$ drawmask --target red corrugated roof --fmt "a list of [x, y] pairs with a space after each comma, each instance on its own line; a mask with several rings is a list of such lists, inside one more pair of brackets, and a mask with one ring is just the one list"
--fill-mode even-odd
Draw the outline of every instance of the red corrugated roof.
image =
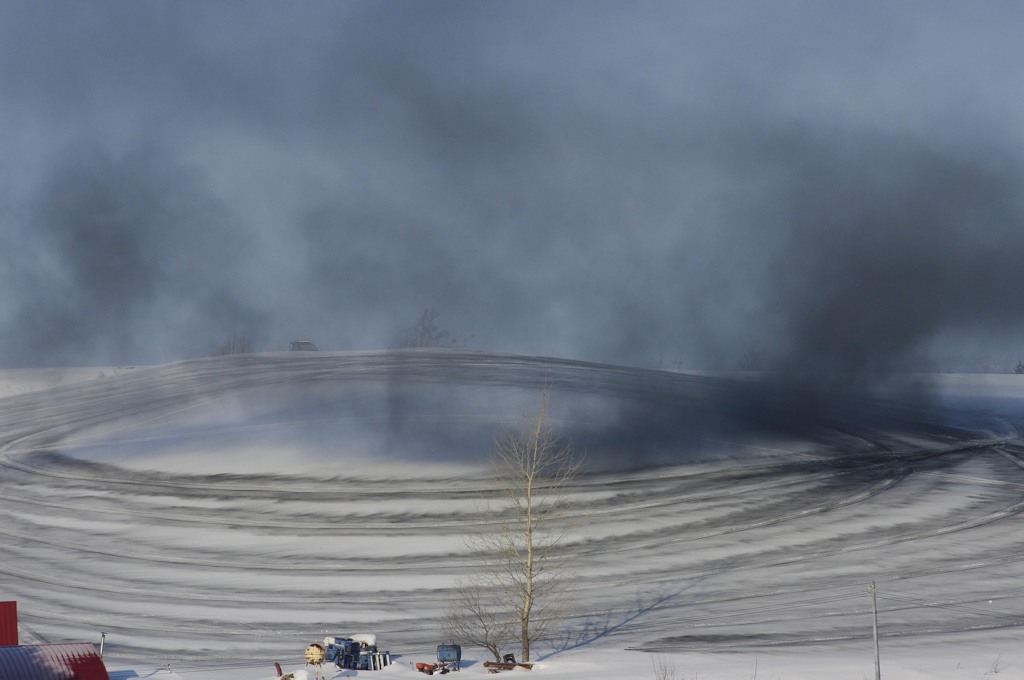
[[104, 664], [93, 643], [62, 643], [53, 644], [0, 647], [0, 680], [110, 680]]
[[0, 646], [18, 645], [18, 632], [17, 601], [5, 601], [0, 603]]

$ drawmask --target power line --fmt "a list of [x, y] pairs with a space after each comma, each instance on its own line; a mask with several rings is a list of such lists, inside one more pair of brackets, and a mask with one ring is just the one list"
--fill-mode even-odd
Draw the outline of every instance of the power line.
[[1010, 612], [992, 608], [968, 606], [970, 603], [979, 602], [978, 600], [972, 600], [960, 602], [951, 601], [945, 602], [926, 601], [899, 595], [878, 595], [883, 599], [911, 605], [903, 608], [938, 608], [986, 616], [996, 616], [1005, 617], [1017, 620], [1024, 620], [1024, 612]]

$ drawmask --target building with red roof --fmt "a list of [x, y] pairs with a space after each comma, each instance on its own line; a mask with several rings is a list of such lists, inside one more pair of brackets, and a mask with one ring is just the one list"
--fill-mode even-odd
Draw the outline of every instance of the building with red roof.
[[18, 645], [17, 608], [15, 602], [0, 602], [0, 680], [111, 680], [101, 657], [92, 643], [82, 642], [29, 645]]

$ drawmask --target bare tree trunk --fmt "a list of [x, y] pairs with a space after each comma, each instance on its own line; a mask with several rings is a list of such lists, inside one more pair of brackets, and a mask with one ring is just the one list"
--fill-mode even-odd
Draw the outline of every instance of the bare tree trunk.
[[[497, 526], [498, 530], [472, 537], [472, 549], [479, 557], [484, 568], [476, 586], [491, 594], [498, 608], [506, 613], [490, 612], [495, 616], [504, 616], [514, 622], [520, 650], [520, 662], [530, 661], [532, 644], [541, 637], [556, 618], [559, 597], [571, 580], [563, 545], [571, 525], [567, 520], [567, 486], [580, 475], [583, 463], [571, 443], [563, 442], [560, 434], [546, 424], [551, 392], [545, 390], [539, 410], [533, 416], [525, 417], [520, 427], [503, 431], [496, 437], [493, 456], [494, 473], [504, 495], [501, 508], [491, 508], [489, 526]], [[502, 629], [492, 621], [485, 627], [478, 620], [477, 625], [495, 632]], [[477, 638], [487, 637], [491, 641], [498, 636], [476, 634]]]

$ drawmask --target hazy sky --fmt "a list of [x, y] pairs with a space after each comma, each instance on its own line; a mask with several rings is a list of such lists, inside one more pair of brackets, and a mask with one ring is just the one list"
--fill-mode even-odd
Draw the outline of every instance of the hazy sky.
[[299, 337], [333, 350], [394, 347], [425, 308], [435, 308], [441, 326], [473, 348], [633, 364], [735, 367], [747, 352], [757, 352], [765, 365], [882, 368], [922, 353], [1024, 352], [1024, 5], [1017, 2], [581, 2], [537, 1], [207, 2], [6, 0], [0, 4], [0, 366], [163, 362], [202, 355], [233, 332], [251, 338], [258, 349], [282, 349]]

